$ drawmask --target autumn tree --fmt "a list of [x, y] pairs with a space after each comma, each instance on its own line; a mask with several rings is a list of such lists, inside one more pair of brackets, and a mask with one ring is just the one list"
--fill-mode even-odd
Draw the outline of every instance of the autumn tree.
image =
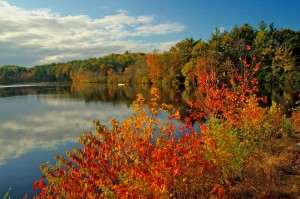
[[152, 83], [157, 83], [158, 81], [162, 76], [161, 59], [162, 55], [158, 53], [151, 53], [153, 54], [148, 53], [147, 55], [146, 53], [146, 63], [148, 68], [149, 74], [150, 79]]
[[124, 75], [129, 76], [133, 79], [133, 82], [138, 83], [142, 83], [142, 84], [146, 83], [146, 84], [150, 83], [148, 68], [146, 62], [146, 56], [142, 55], [139, 55], [134, 63], [129, 65], [125, 70], [124, 73]]

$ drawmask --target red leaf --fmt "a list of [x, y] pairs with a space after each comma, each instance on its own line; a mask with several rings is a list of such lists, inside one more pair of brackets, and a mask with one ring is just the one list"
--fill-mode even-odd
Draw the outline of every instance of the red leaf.
[[219, 197], [221, 198], [225, 196], [225, 189], [224, 191], [223, 187], [219, 187], [218, 192]]
[[36, 181], [37, 182], [34, 182], [32, 190], [33, 189], [34, 190], [38, 188], [38, 181]]
[[42, 188], [41, 189], [45, 187], [45, 184], [44, 183], [40, 181], [38, 184], [38, 188]]

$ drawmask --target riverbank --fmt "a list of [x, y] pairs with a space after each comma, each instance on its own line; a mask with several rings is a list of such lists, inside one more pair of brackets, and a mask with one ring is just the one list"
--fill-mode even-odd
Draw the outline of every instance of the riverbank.
[[246, 163], [243, 175], [243, 179], [236, 179], [234, 183], [228, 189], [227, 198], [300, 198], [300, 132], [298, 132], [292, 137], [283, 137], [275, 140], [271, 140], [267, 143], [263, 143], [265, 146], [255, 150]]

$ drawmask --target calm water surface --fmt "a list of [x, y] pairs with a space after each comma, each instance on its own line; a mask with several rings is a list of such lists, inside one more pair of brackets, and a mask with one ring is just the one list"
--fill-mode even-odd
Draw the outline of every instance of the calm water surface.
[[[27, 193], [30, 199], [34, 193], [32, 190], [32, 185], [35, 180], [40, 178], [42, 174], [39, 169], [39, 165], [48, 161], [54, 161], [53, 154], [62, 153], [78, 144], [78, 136], [84, 132], [93, 130], [92, 121], [97, 118], [106, 123], [113, 117], [120, 119], [128, 116], [132, 113], [130, 105], [131, 96], [127, 96], [123, 88], [108, 88], [104, 86], [97, 86], [89, 87], [69, 85], [57, 85], [31, 85], [9, 86], [0, 86], [0, 198], [3, 198], [7, 190], [11, 187], [11, 194], [12, 198], [21, 198]], [[132, 88], [126, 88], [128, 92], [136, 93]]]
[[[131, 107], [132, 100], [135, 100], [138, 93], [142, 93], [144, 97], [149, 98], [149, 86], [122, 86], [122, 87], [102, 85], [48, 84], [28, 84], [26, 85], [0, 85], [0, 198], [2, 198], [10, 187], [12, 188], [10, 194], [12, 198], [21, 198], [27, 193], [29, 199], [36, 193], [32, 189], [33, 182], [41, 177], [42, 174], [39, 169], [39, 165], [48, 161], [54, 162], [54, 155], [72, 149], [75, 145], [79, 145], [78, 136], [87, 131], [93, 131], [92, 120], [99, 119], [107, 125], [110, 118], [114, 117], [121, 120], [132, 114]], [[173, 104], [175, 108], [180, 110], [181, 115], [187, 114], [187, 108], [184, 101], [192, 98], [193, 92], [187, 90], [183, 91], [177, 88], [163, 88], [159, 94], [161, 97], [158, 104], [162, 103]], [[268, 87], [262, 90], [261, 95], [268, 95], [272, 99], [282, 104], [287, 108], [294, 105], [300, 91], [293, 90], [289, 91], [277, 90]]]

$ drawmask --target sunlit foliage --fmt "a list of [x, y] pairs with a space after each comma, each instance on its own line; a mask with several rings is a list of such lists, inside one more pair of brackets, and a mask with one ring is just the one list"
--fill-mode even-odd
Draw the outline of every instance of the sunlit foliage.
[[[151, 100], [147, 102], [142, 95], [138, 95], [132, 106], [134, 112], [132, 116], [122, 121], [111, 118], [110, 127], [104, 125], [98, 120], [93, 121], [97, 133], [86, 132], [79, 139], [82, 147], [67, 151], [66, 156], [60, 154], [56, 155], [57, 162], [53, 165], [48, 163], [41, 165], [43, 177], [35, 182], [33, 188], [41, 190], [35, 198], [193, 198], [222, 197], [226, 195], [237, 179], [242, 179], [246, 168], [251, 168], [253, 160], [258, 156], [256, 150], [266, 150], [266, 142], [284, 137], [292, 136], [296, 128], [297, 119], [294, 115], [291, 120], [286, 118], [280, 106], [275, 103], [269, 108], [263, 108], [258, 104], [265, 100], [254, 95], [258, 90], [255, 75], [259, 71], [260, 64], [251, 54], [251, 45], [245, 45], [237, 68], [232, 64], [228, 64], [228, 68], [220, 73], [220, 69], [212, 65], [208, 65], [198, 59], [189, 66], [198, 68], [195, 72], [190, 71], [186, 74], [197, 81], [196, 99], [188, 101], [190, 107], [190, 111], [187, 117], [182, 117], [179, 112], [170, 105], [158, 103], [160, 96], [158, 91], [154, 86], [151, 90]], [[274, 185], [274, 178], [273, 171], [264, 168], [258, 174], [254, 175], [255, 179], [259, 179], [263, 176], [267, 176], [267, 185]], [[160, 112], [169, 112], [168, 120], [163, 120], [159, 116]], [[297, 115], [299, 110], [292, 114]]]

